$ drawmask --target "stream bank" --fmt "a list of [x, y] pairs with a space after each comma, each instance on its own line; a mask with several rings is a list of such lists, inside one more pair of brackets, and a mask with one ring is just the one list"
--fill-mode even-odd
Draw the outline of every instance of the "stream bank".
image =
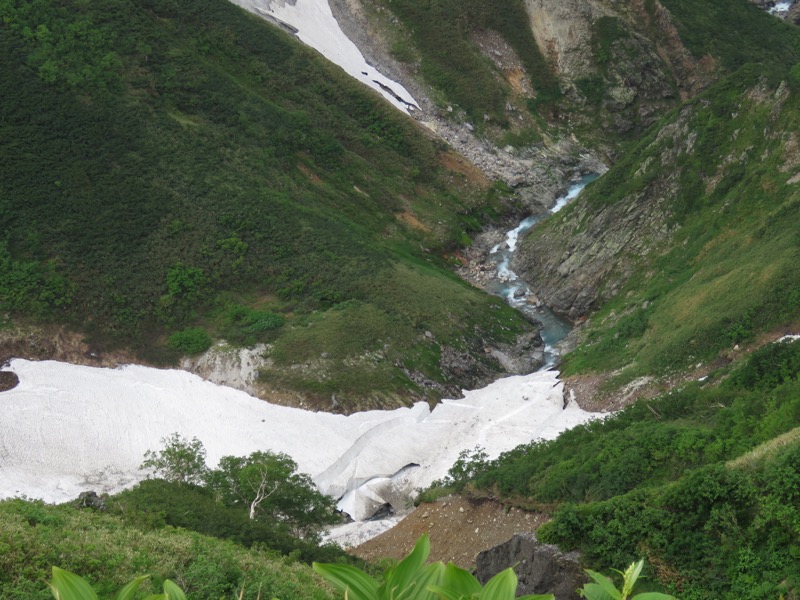
[[457, 270], [460, 276], [477, 287], [492, 294], [505, 298], [508, 303], [522, 312], [528, 320], [539, 325], [543, 348], [536, 350], [542, 355], [533, 357], [540, 367], [546, 369], [554, 366], [557, 362], [559, 353], [555, 346], [571, 332], [572, 323], [558, 316], [543, 303], [534, 292], [530, 283], [521, 279], [510, 267], [520, 238], [548, 215], [556, 213], [579, 195], [586, 185], [598, 177], [598, 173], [588, 173], [575, 176], [567, 188], [557, 196], [549, 211], [536, 213], [523, 219], [513, 228], [493, 227], [483, 232], [476, 237], [472, 246], [458, 254], [463, 265]]

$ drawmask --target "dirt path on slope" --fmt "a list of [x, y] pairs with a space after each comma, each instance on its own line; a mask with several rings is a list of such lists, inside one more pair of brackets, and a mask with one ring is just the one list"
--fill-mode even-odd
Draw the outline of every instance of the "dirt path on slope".
[[351, 550], [352, 554], [370, 561], [386, 558], [402, 559], [410, 552], [419, 536], [426, 532], [430, 534], [432, 561], [452, 562], [464, 568], [473, 568], [477, 554], [509, 540], [516, 533], [532, 532], [549, 519], [546, 514], [529, 512], [514, 508], [509, 508], [490, 500], [476, 500], [452, 496], [429, 504], [422, 504], [395, 527]]

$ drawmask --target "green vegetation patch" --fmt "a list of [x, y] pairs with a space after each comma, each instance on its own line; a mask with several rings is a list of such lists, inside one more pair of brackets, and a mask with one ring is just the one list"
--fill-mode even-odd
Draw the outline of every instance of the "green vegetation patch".
[[[776, 73], [749, 66], [728, 77], [691, 104], [663, 121], [585, 194], [589, 215], [609, 204], [638, 202], [644, 193], [666, 187], [666, 180], [677, 180], [677, 192], [667, 199], [665, 225], [675, 231], [670, 241], [647, 256], [632, 258], [634, 269], [623, 290], [595, 314], [584, 345], [567, 357], [565, 373], [627, 368], [617, 379], [621, 384], [638, 376], [660, 374], [715, 359], [718, 354], [753, 339], [758, 332], [792, 323], [800, 311], [800, 238], [794, 225], [800, 217], [800, 188], [788, 182], [794, 173], [785, 160], [789, 133], [800, 127], [800, 97], [782, 87]], [[684, 127], [670, 130], [689, 112]], [[675, 155], [662, 165], [662, 156]]]
[[593, 565], [621, 564], [640, 556], [646, 556], [664, 583], [671, 581], [681, 598], [772, 598], [798, 589], [800, 568], [800, 449], [796, 435], [800, 420], [800, 341], [786, 341], [765, 346], [718, 385], [691, 384], [654, 400], [641, 401], [609, 417], [566, 431], [557, 440], [521, 446], [490, 462], [479, 454], [464, 455], [451, 474], [450, 483], [462, 483], [466, 472], [475, 486], [493, 490], [504, 498], [540, 506], [559, 506], [554, 521], [540, 531], [542, 538], [569, 548], [580, 548]]
[[747, 63], [777, 64], [788, 67], [796, 63], [800, 56], [799, 34], [792, 25], [771, 15], [749, 0], [662, 0], [662, 4], [668, 9], [674, 18], [682, 41], [698, 59], [711, 54], [728, 70], [733, 70]]
[[491, 30], [500, 34], [518, 54], [537, 93], [537, 101], [543, 104], [556, 100], [560, 95], [557, 79], [542, 55], [530, 29], [528, 14], [522, 0], [502, 0], [491, 2], [480, 0], [433, 0], [429, 2], [419, 2], [415, 0], [382, 0], [398, 17], [411, 36], [421, 55], [421, 73], [433, 87], [442, 91], [448, 99], [462, 108], [475, 125], [482, 125], [486, 114], [499, 124], [506, 124], [505, 103], [506, 93], [500, 84], [489, 61], [470, 38], [472, 31]]
[[[437, 255], [459, 244], [505, 205], [495, 190], [482, 189], [440, 165], [440, 147], [422, 133], [411, 120], [278, 29], [226, 1], [66, 2], [0, 2], [0, 85], [7, 91], [1, 109], [0, 161], [5, 166], [0, 188], [0, 303], [15, 318], [65, 322], [86, 333], [94, 350], [127, 345], [152, 361], [173, 361], [178, 353], [197, 353], [208, 345], [197, 329], [239, 345], [276, 341], [278, 355], [287, 355], [290, 339], [302, 339], [293, 323], [346, 304], [352, 332], [371, 332], [381, 339], [399, 322], [398, 340], [423, 334], [423, 324], [412, 302], [400, 305], [378, 296], [404, 295], [399, 283], [390, 282], [396, 264], [423, 265], [442, 305], [453, 304], [455, 314], [464, 315], [463, 288]], [[346, 334], [331, 340], [336, 357], [351, 357], [375, 347], [372, 336], [355, 336], [366, 345], [358, 348]], [[468, 309], [478, 322], [493, 321], [493, 301], [473, 293]], [[390, 368], [387, 376], [398, 393], [411, 386]], [[367, 370], [355, 374], [361, 392], [368, 387]], [[505, 336], [500, 328], [486, 327], [479, 334]], [[410, 345], [399, 341], [394, 345], [400, 356]], [[477, 346], [477, 330], [466, 333]]]
[[50, 578], [52, 566], [57, 565], [70, 571], [78, 572], [91, 583], [101, 597], [109, 597], [136, 576], [151, 573], [152, 580], [143, 584], [142, 591], [152, 593], [159, 592], [165, 578], [178, 582], [190, 598], [207, 599], [238, 597], [254, 600], [259, 597], [325, 599], [333, 598], [307, 566], [282, 557], [274, 551], [263, 549], [247, 549], [233, 543], [170, 527], [153, 530], [143, 530], [125, 523], [120, 518], [70, 506], [49, 506], [39, 502], [10, 500], [0, 502], [0, 590], [0, 596], [22, 600], [45, 600], [52, 597], [44, 582]]

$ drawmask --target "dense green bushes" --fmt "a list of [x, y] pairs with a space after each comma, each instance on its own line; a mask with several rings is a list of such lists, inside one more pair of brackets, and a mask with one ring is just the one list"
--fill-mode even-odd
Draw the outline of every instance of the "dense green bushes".
[[[508, 319], [525, 326], [509, 309], [489, 310], [495, 304], [452, 278], [437, 253], [460, 242], [488, 216], [504, 210], [500, 198], [439, 166], [440, 149], [405, 116], [284, 33], [224, 0], [180, 1], [20, 2], [0, 2], [0, 85], [7, 91], [0, 109], [3, 131], [0, 156], [4, 169], [0, 187], [0, 303], [12, 316], [66, 322], [87, 333], [95, 349], [130, 345], [152, 361], [173, 358], [177, 352], [197, 352], [207, 345], [197, 332], [187, 340], [186, 328], [202, 327], [211, 337], [228, 337], [235, 345], [271, 341], [289, 333], [298, 320], [353, 300], [367, 310], [404, 293], [393, 275], [400, 264], [409, 268], [415, 288], [432, 281], [445, 298], [425, 327], [447, 344], [464, 337], [477, 348], [484, 338], [503, 336]], [[423, 331], [410, 306], [394, 304], [383, 315], [375, 336], [391, 346], [401, 364], [419, 353]], [[379, 395], [407, 396], [418, 391], [393, 362], [377, 386]], [[445, 324], [448, 312], [481, 323], [481, 331], [456, 332]], [[370, 392], [367, 373], [358, 366], [354, 400]], [[396, 320], [407, 322], [415, 335], [393, 336]], [[414, 230], [397, 216], [409, 212], [425, 226]], [[171, 333], [173, 350], [162, 347]]]
[[52, 597], [43, 582], [50, 579], [52, 565], [56, 563], [66, 570], [80, 573], [90, 582], [101, 597], [109, 597], [138, 575], [149, 573], [153, 577], [141, 589], [152, 593], [161, 589], [164, 580], [168, 578], [180, 584], [190, 598], [216, 600], [222, 597], [238, 597], [244, 587], [243, 598], [250, 600], [258, 598], [299, 598], [319, 600], [332, 598], [307, 566], [268, 550], [264, 546], [245, 549], [236, 544], [169, 527], [146, 531], [128, 525], [118, 517], [86, 510], [78, 510], [68, 505], [58, 507], [20, 500], [0, 501], [0, 597], [22, 600], [45, 600]]
[[681, 598], [775, 598], [780, 590], [798, 589], [800, 568], [800, 402], [800, 341], [789, 340], [762, 347], [719, 384], [693, 383], [654, 400], [641, 401], [610, 417], [567, 431], [556, 440], [518, 447], [492, 462], [473, 465], [473, 486], [495, 489], [504, 497], [543, 507], [559, 506], [553, 522], [540, 531], [544, 538], [566, 547], [582, 549], [594, 564], [623, 564], [644, 554], [664, 578], [673, 580]]
[[579, 506], [568, 504], [559, 509], [553, 522], [539, 531], [543, 540], [583, 550], [591, 561], [605, 561], [644, 554], [674, 576], [673, 588], [686, 600], [705, 598], [772, 599], [800, 587], [800, 451], [800, 444], [795, 442], [767, 460], [743, 467], [732, 468], [719, 464], [691, 471], [673, 485], [640, 490], [602, 502]]
[[319, 561], [339, 561], [344, 555], [339, 548], [331, 545], [321, 546], [313, 540], [309, 541], [298, 538], [280, 521], [266, 520], [250, 520], [246, 511], [234, 506], [226, 506], [219, 502], [212, 490], [196, 485], [154, 479], [144, 481], [136, 486], [113, 497], [108, 503], [110, 514], [118, 514], [121, 519], [132, 527], [155, 531], [167, 526], [185, 529], [209, 536], [234, 542], [248, 548], [253, 547], [267, 548], [284, 555], [291, 555], [304, 562]]

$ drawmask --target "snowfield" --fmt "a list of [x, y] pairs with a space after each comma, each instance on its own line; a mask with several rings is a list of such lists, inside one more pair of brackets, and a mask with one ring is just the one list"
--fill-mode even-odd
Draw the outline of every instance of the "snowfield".
[[6, 369], [18, 374], [19, 386], [0, 395], [0, 498], [23, 496], [55, 502], [69, 501], [85, 490], [114, 493], [139, 481], [147, 475], [138, 469], [146, 450], [161, 448], [161, 439], [175, 432], [200, 439], [207, 449], [209, 465], [214, 466], [223, 455], [246, 455], [257, 450], [281, 451], [293, 457], [301, 471], [310, 474], [321, 491], [341, 500], [339, 506], [357, 520], [368, 518], [387, 502], [402, 512], [414, 490], [444, 476], [461, 451], [482, 445], [490, 457], [537, 438], [553, 439], [563, 430], [595, 417], [573, 404], [563, 407], [562, 386], [554, 370], [501, 379], [480, 390], [465, 392], [464, 399], [444, 401], [431, 411], [426, 403], [390, 411], [372, 411], [343, 416], [272, 405], [235, 389], [213, 384], [185, 371], [157, 369], [133, 365], [110, 370], [49, 361], [34, 362], [15, 358]]
[[319, 52], [326, 58], [341, 67], [346, 73], [379, 92], [396, 107], [406, 112], [420, 107], [409, 92], [400, 84], [386, 77], [375, 68], [367, 63], [359, 49], [343, 32], [333, 15], [327, 0], [230, 0], [234, 3], [277, 24], [294, 33], [298, 39]]

